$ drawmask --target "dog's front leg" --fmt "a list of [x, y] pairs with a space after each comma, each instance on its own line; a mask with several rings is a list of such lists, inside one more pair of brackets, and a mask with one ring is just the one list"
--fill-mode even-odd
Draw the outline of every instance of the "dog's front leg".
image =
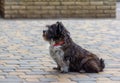
[[61, 68], [58, 62], [56, 60], [57, 66], [58, 67], [53, 67], [54, 70], [61, 70]]
[[69, 72], [69, 61], [62, 61], [61, 68], [61, 73], [65, 73]]

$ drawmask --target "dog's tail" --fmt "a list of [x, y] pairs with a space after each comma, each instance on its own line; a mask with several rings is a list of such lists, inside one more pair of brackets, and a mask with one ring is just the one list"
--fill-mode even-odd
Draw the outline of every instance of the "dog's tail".
[[102, 72], [105, 67], [104, 61], [101, 57], [100, 62], [101, 70]]

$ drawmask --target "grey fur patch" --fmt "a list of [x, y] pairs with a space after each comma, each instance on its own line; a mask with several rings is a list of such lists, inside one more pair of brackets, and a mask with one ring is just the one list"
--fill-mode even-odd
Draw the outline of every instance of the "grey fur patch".
[[54, 41], [51, 41], [50, 43], [49, 52], [50, 50], [50, 55], [57, 64], [58, 67], [60, 67], [61, 72], [68, 72], [69, 66], [69, 61], [64, 61], [64, 52], [61, 48], [61, 46], [52, 46], [54, 45]]

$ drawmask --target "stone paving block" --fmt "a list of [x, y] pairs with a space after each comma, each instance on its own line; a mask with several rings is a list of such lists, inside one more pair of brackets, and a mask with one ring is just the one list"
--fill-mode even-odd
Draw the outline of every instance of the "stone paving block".
[[62, 82], [70, 82], [72, 81], [68, 78], [64, 78], [62, 77], [57, 79], [59, 80], [57, 81]]
[[45, 82], [57, 82], [57, 79], [53, 78], [41, 78], [40, 81]]
[[93, 78], [71, 78], [72, 81], [79, 81], [84, 80], [89, 81], [87, 80], [91, 81], [95, 81], [97, 79]]
[[[52, 83], [67, 83], [65, 82], [49, 82]], [[70, 81], [72, 82], [67, 82], [70, 83], [77, 83], [79, 82]]]
[[28, 70], [32, 68], [30, 67], [19, 67], [17, 68], [21, 70], [24, 69], [22, 70], [27, 69]]
[[120, 76], [114, 76], [110, 77], [111, 80], [116, 81], [120, 81]]
[[38, 78], [45, 78], [45, 76], [43, 75], [19, 75], [19, 77], [23, 79], [26, 79], [35, 78], [33, 79]]
[[[67, 78], [73, 78], [77, 77], [77, 75], [65, 74], [66, 75], [62, 74], [58, 74], [60, 75], [56, 75], [60, 78], [64, 78], [62, 77]], [[83, 77], [84, 77], [84, 76], [83, 75]]]
[[19, 77], [15, 75], [6, 75], [5, 78], [8, 79], [19, 79]]
[[111, 77], [113, 75], [109, 74], [90, 74], [87, 76], [95, 78], [102, 77]]
[[23, 81], [24, 80], [18, 79], [0, 79], [0, 83], [22, 83]]
[[25, 73], [23, 72], [10, 72], [9, 75], [25, 75]]
[[21, 81], [0, 81], [0, 83], [12, 83], [10, 82], [15, 83], [24, 83]]
[[76, 75], [76, 77], [81, 78], [88, 78], [88, 75], [82, 74], [78, 74], [80, 75]]
[[28, 78], [24, 80], [27, 80], [25, 81], [32, 82], [38, 82], [40, 81], [36, 78]]
[[[27, 83], [44, 83], [42, 82], [38, 81], [40, 82], [24, 82]], [[46, 83], [51, 83], [49, 82], [43, 82]]]
[[96, 79], [98, 80], [96, 81], [110, 81], [112, 79], [101, 77]]
[[0, 76], [4, 76], [9, 74], [6, 72], [2, 72], [1, 71]]
[[12, 72], [16, 70], [13, 69], [4, 69], [3, 72]]
[[79, 83], [96, 83], [96, 81], [82, 81], [84, 80], [77, 82]]
[[113, 76], [120, 76], [120, 72], [116, 73], [114, 73]]
[[5, 76], [0, 75], [0, 79], [5, 79]]
[[27, 75], [50, 75], [52, 73], [48, 72], [43, 71], [39, 72], [26, 72]]
[[120, 81], [98, 81], [95, 83], [119, 83]]
[[16, 68], [14, 67], [10, 67], [4, 66], [0, 66], [0, 69], [3, 70], [9, 70], [7, 69], [11, 70], [14, 70]]
[[57, 75], [45, 75], [44, 77], [48, 78], [52, 78], [59, 79], [59, 76]]

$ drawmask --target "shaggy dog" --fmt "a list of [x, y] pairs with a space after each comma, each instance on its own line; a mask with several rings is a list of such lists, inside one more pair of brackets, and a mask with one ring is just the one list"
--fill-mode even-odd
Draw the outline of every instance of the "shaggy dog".
[[104, 61], [103, 59], [99, 59], [96, 55], [90, 52], [73, 42], [73, 41], [70, 36], [70, 34], [61, 22], [57, 22], [57, 23], [51, 25], [47, 25], [48, 30], [43, 30], [43, 38], [50, 43], [50, 47], [49, 48], [50, 54], [54, 61], [56, 62], [57, 66], [57, 67], [53, 69], [55, 69], [61, 71], [62, 73], [73, 72], [81, 72], [79, 71], [83, 70], [88, 73], [97, 73], [103, 71], [103, 70], [105, 66]]

